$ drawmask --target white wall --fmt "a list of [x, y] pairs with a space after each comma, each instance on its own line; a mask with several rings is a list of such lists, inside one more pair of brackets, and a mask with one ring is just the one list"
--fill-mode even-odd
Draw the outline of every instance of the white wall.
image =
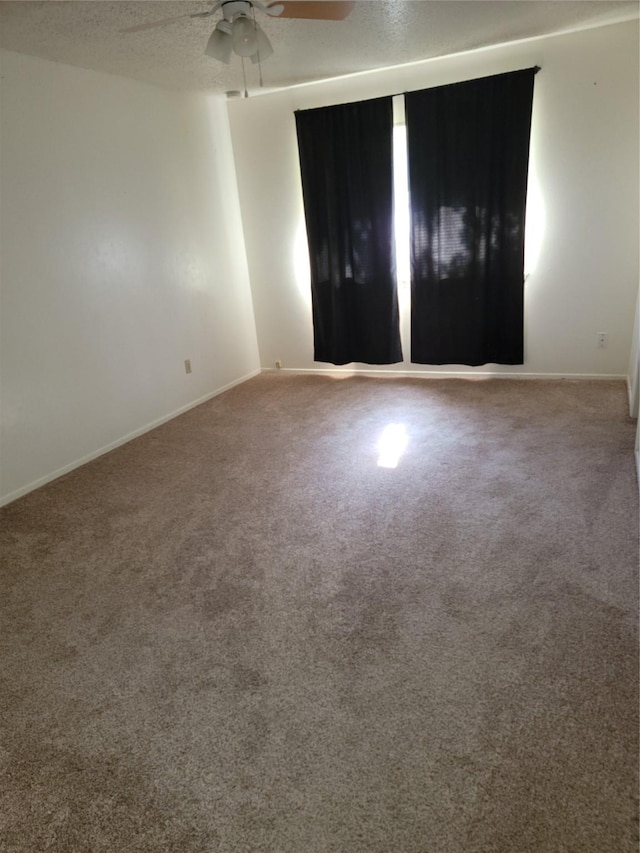
[[[5, 52], [0, 54], [2, 85], [0, 232], [2, 241], [1, 276], [0, 390], [1, 394], [0, 503], [5, 502], [260, 369], [225, 102], [201, 95], [181, 95], [131, 81]], [[186, 376], [183, 360], [191, 358], [193, 373]]]
[[[293, 111], [395, 93], [538, 65], [542, 68], [535, 81], [530, 194], [540, 199], [544, 218], [540, 255], [526, 283], [525, 366], [495, 368], [495, 372], [575, 376], [626, 376], [638, 282], [638, 27], [637, 21], [589, 31], [531, 41], [293, 89], [228, 103], [262, 365], [268, 369], [280, 358], [285, 368], [318, 369], [330, 367], [313, 362], [312, 328], [302, 202]], [[428, 367], [406, 363], [388, 369], [424, 372]], [[608, 335], [607, 349], [596, 348], [596, 334], [604, 330]], [[464, 371], [487, 372], [484, 367]], [[295, 263], [301, 251], [303, 263]]]

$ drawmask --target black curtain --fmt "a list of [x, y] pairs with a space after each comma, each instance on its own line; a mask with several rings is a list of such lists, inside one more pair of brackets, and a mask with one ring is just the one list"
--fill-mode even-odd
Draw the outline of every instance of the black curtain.
[[306, 223], [310, 258], [315, 360], [339, 365], [354, 361], [374, 364], [394, 363], [402, 360], [395, 272], [393, 220], [392, 132], [393, 128], [392, 99], [388, 97], [356, 103], [295, 112]]
[[405, 94], [411, 216], [412, 306], [412, 362], [431, 364], [455, 363], [477, 365], [488, 363], [523, 364], [524, 223], [533, 89], [535, 68]]

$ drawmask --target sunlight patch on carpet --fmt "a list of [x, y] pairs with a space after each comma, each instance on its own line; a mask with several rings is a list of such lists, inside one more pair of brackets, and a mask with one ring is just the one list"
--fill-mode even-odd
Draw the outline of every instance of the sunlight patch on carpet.
[[404, 424], [392, 424], [386, 426], [382, 433], [377, 445], [379, 455], [377, 463], [378, 467], [391, 468], [396, 468], [401, 457], [405, 451], [408, 443], [408, 438]]

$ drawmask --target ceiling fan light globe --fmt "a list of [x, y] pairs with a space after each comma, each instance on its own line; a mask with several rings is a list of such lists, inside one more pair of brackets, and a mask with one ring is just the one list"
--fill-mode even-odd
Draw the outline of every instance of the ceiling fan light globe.
[[268, 38], [262, 29], [256, 26], [257, 42], [257, 50], [251, 57], [252, 63], [263, 62], [273, 54], [273, 48]]
[[205, 54], [225, 64], [229, 64], [231, 59], [232, 51], [232, 39], [231, 35], [218, 25], [212, 34], [205, 49]]
[[251, 20], [242, 14], [233, 23], [232, 43], [235, 53], [244, 57], [251, 57], [258, 49], [258, 38], [256, 30]]

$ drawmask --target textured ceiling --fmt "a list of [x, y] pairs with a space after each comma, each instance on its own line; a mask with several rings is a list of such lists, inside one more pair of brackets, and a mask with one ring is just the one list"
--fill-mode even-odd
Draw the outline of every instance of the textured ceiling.
[[[344, 21], [285, 20], [256, 14], [276, 53], [263, 63], [264, 86], [269, 89], [433, 57], [524, 38], [638, 18], [640, 3], [634, 0], [450, 0], [359, 0], [352, 14]], [[59, 62], [130, 77], [172, 88], [203, 90], [218, 93], [243, 88], [241, 60], [236, 56], [228, 67], [204, 55], [203, 50], [220, 14], [208, 18], [183, 20], [141, 32], [124, 34], [121, 30], [166, 18], [207, 10], [213, 4], [205, 2], [160, 2], [149, 0], [110, 2], [86, 0], [0, 2], [0, 47]], [[246, 62], [248, 91], [258, 87], [258, 68]]]

